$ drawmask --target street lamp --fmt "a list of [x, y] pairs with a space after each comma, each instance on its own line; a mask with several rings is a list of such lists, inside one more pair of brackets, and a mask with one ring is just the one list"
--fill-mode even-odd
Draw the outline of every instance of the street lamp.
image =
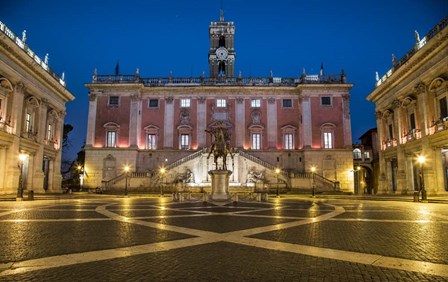
[[361, 166], [357, 165], [359, 166], [357, 166], [355, 171], [357, 172], [357, 194], [360, 194], [361, 190], [360, 180], [360, 176]]
[[124, 166], [125, 178], [125, 196], [129, 195], [128, 194], [128, 176], [130, 169], [131, 168], [127, 165]]
[[20, 170], [19, 178], [19, 182], [18, 187], [16, 200], [20, 202], [23, 198], [23, 170], [24, 162], [28, 156], [25, 154], [20, 153], [18, 157], [19, 159], [19, 164], [18, 166]]
[[277, 187], [276, 196], [279, 197], [279, 175], [281, 170], [279, 169], [281, 168], [276, 168], [275, 170], [277, 181]]
[[315, 174], [316, 168], [315, 166], [311, 166], [312, 178], [312, 197], [315, 197]]
[[420, 165], [420, 190], [422, 194], [422, 200], [427, 200], [427, 196], [424, 183], [424, 179], [423, 166], [426, 161], [426, 159], [423, 155], [419, 155], [421, 156], [418, 156], [417, 161]]
[[82, 166], [80, 164], [79, 166], [78, 164], [77, 169], [79, 172], [80, 193], [81, 192], [83, 188], [83, 182], [84, 174], [84, 170]]
[[164, 181], [163, 183], [164, 179], [164, 175], [166, 171], [167, 170], [163, 167], [161, 167], [159, 171], [161, 175], [161, 179], [160, 192], [160, 196], [162, 197], [164, 196], [163, 187]]

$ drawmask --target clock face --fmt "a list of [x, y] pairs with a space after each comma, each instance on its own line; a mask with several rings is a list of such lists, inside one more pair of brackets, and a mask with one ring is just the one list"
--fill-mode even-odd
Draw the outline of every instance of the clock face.
[[226, 48], [222, 47], [219, 47], [216, 51], [216, 55], [219, 61], [220, 60], [226, 60], [228, 56], [228, 52]]

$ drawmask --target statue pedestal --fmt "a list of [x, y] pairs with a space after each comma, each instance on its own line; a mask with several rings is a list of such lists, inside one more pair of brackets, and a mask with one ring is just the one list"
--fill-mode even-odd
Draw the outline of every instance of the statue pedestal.
[[229, 192], [229, 179], [232, 172], [228, 170], [212, 170], [208, 172], [211, 176], [211, 180], [212, 190], [210, 199], [214, 201], [225, 201], [229, 200], [230, 197]]

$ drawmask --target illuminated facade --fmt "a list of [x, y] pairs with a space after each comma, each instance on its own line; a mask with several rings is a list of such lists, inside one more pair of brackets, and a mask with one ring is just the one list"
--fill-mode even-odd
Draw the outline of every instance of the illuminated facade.
[[0, 21], [0, 194], [9, 194], [18, 192], [19, 185], [26, 192], [33, 190], [38, 193], [49, 192], [61, 192], [61, 143], [65, 110], [65, 103], [75, 98], [65, 87], [65, 81], [51, 70], [48, 64], [48, 55], [43, 59], [33, 52], [26, 43], [26, 31], [20, 39], [4, 24]]
[[[229, 156], [227, 163], [232, 173], [230, 186], [238, 188], [253, 185], [253, 177], [267, 185], [278, 184], [278, 177], [285, 188], [310, 188], [309, 168], [313, 165], [317, 166], [316, 178], [322, 188], [353, 191], [351, 136], [349, 92], [353, 84], [347, 83], [344, 73], [333, 75], [318, 74], [308, 75], [304, 73], [296, 78], [284, 78], [271, 76], [267, 78], [246, 78], [233, 74], [236, 55], [234, 47], [235, 26], [221, 15], [220, 21], [211, 23], [209, 27], [210, 47], [208, 54], [210, 71], [210, 77], [188, 78], [141, 78], [138, 70], [133, 75], [98, 75], [95, 70], [91, 83], [86, 84], [90, 96], [87, 137], [85, 149], [86, 155], [85, 167], [86, 173], [85, 186], [91, 188], [101, 187], [111, 189], [124, 186], [123, 166], [129, 163], [131, 171], [130, 191], [150, 189], [160, 178], [159, 168], [166, 167], [162, 182], [172, 183], [188, 174], [190, 187], [210, 187], [208, 171], [214, 168], [213, 160], [207, 157], [212, 138], [204, 130], [217, 126], [218, 121], [231, 132], [231, 147], [235, 148], [233, 161]], [[275, 174], [275, 168], [281, 168], [280, 176]]]
[[[375, 103], [379, 144], [380, 149], [379, 158], [378, 193], [399, 194], [408, 194], [420, 189], [423, 182], [428, 194], [443, 194], [448, 192], [448, 112], [447, 108], [448, 98], [448, 16], [438, 24], [427, 34], [422, 38], [416, 33], [416, 42], [412, 49], [401, 59], [393, 62], [393, 66], [382, 78], [377, 81], [376, 88], [366, 99]], [[424, 156], [426, 161], [421, 168], [417, 161], [418, 156]]]

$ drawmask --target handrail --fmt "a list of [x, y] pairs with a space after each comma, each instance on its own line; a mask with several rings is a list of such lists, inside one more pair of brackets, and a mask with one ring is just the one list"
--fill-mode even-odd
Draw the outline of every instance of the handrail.
[[170, 164], [165, 168], [168, 170], [173, 169], [173, 168], [178, 166], [197, 157], [206, 152], [206, 148], [204, 148], [202, 149], [197, 151], [189, 155], [174, 162]]
[[[245, 158], [246, 158], [262, 166], [263, 166], [272, 171], [275, 171], [278, 167], [275, 166], [256, 157], [245, 152], [241, 150], [237, 150], [237, 154], [238, 153]], [[283, 170], [281, 170], [280, 174], [286, 178], [287, 180], [288, 178], [288, 172]]]
[[[336, 181], [331, 180], [319, 174], [315, 173], [314, 174], [314, 180], [319, 182], [329, 187], [334, 190], [339, 190], [338, 182]], [[304, 172], [300, 173], [295, 173], [296, 177], [301, 178], [312, 179], [313, 175], [313, 173], [309, 172]]]

